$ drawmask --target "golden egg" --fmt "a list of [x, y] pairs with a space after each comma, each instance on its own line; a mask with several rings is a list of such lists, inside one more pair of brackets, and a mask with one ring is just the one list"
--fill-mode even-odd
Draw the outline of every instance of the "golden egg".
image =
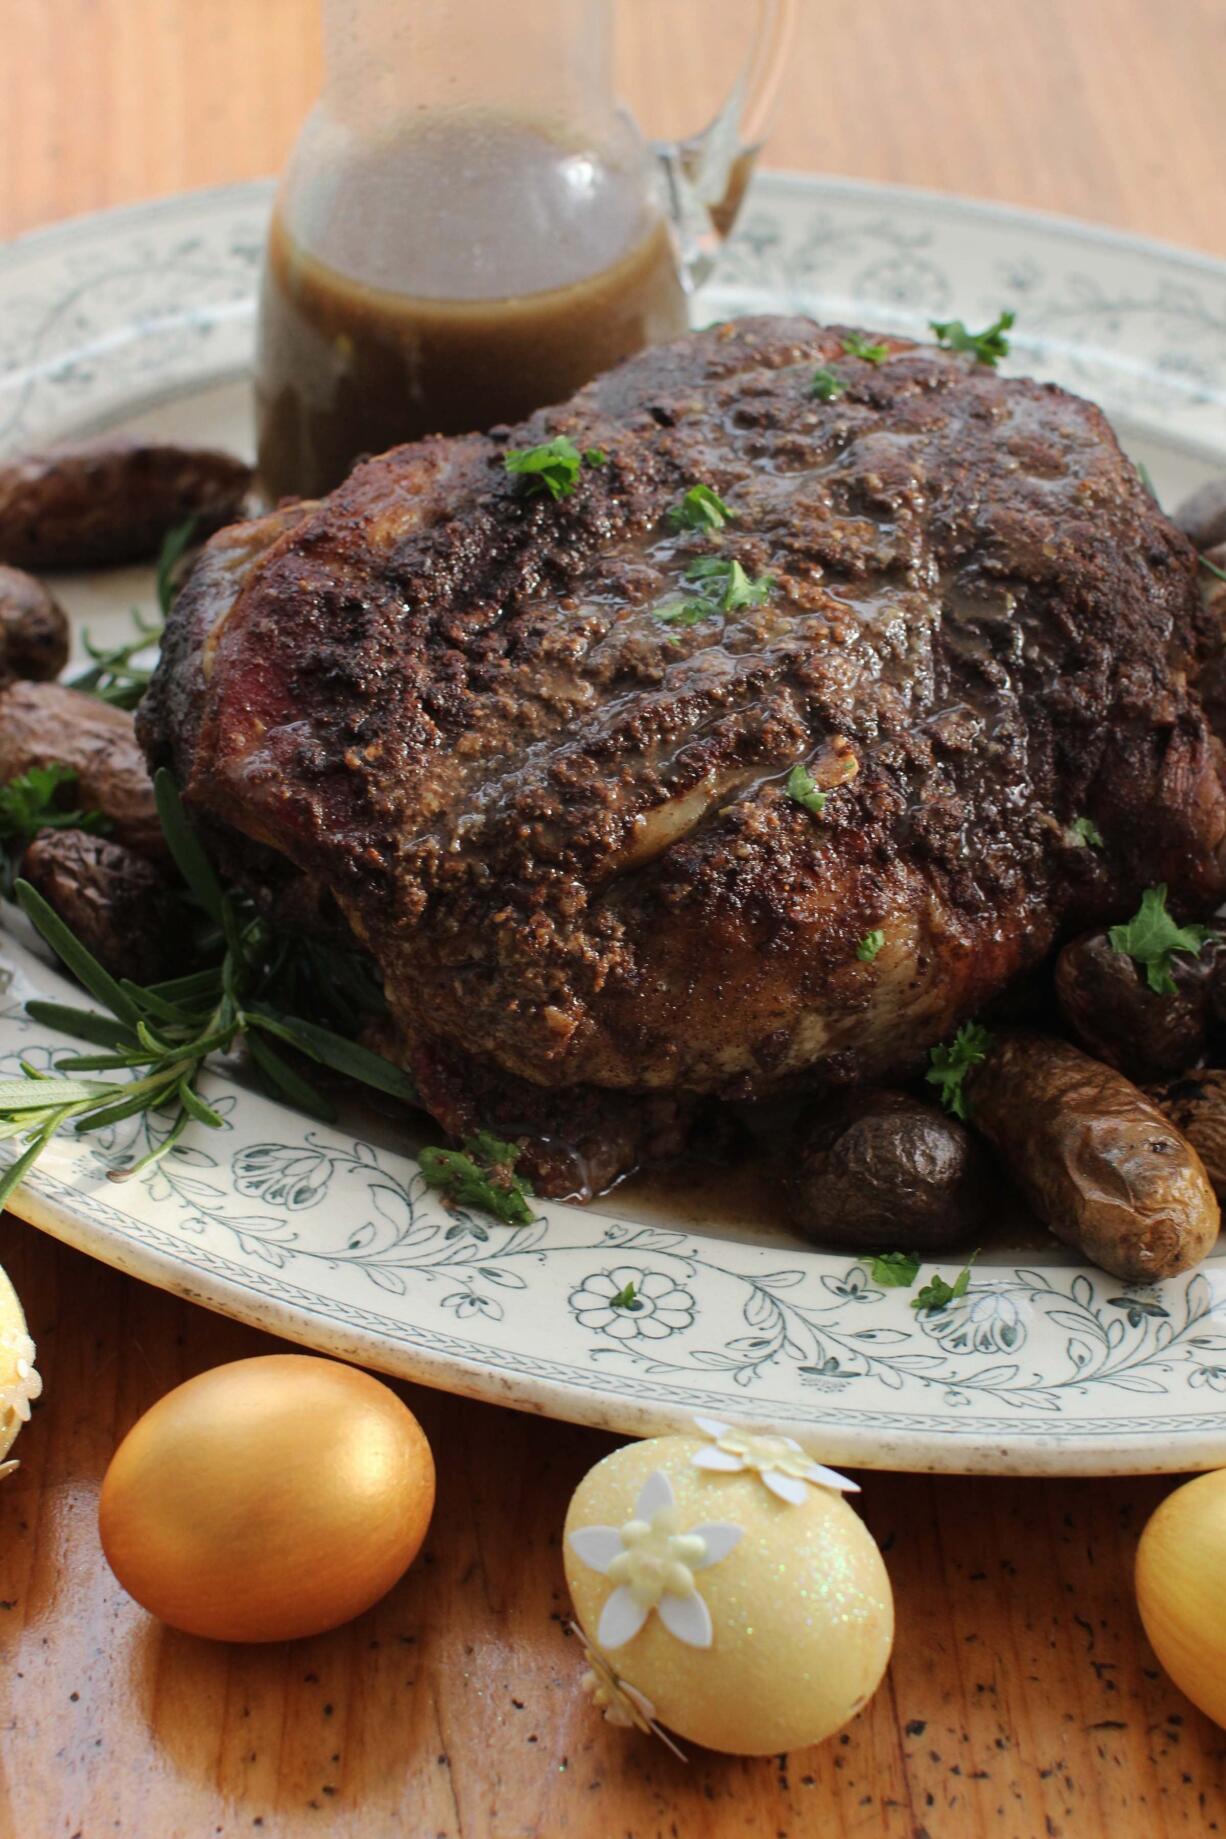
[[[893, 1601], [888, 1575], [874, 1539], [841, 1495], [825, 1487], [806, 1486], [798, 1505], [778, 1498], [754, 1469], [721, 1474], [697, 1467], [692, 1458], [709, 1446], [699, 1437], [669, 1436], [621, 1447], [594, 1467], [578, 1486], [568, 1513], [563, 1551], [567, 1581], [582, 1633], [620, 1680], [648, 1702], [656, 1721], [697, 1744], [741, 1755], [775, 1753], [819, 1742], [845, 1724], [872, 1696], [888, 1663], [893, 1637]], [[686, 1560], [686, 1538], [715, 1526], [718, 1561], [704, 1561], [690, 1578], [704, 1606], [698, 1621], [709, 1622], [709, 1644], [697, 1645], [672, 1631], [668, 1601], [662, 1596], [630, 1638], [611, 1647], [598, 1642], [604, 1611], [615, 1589], [638, 1587], [621, 1554], [612, 1556], [612, 1575], [602, 1568], [625, 1527], [638, 1562], [662, 1564], [667, 1579], [672, 1558], [655, 1544], [659, 1535], [673, 1533], [684, 1542], [672, 1550]], [[571, 1539], [576, 1530], [602, 1528], [594, 1540]], [[663, 1501], [663, 1519], [652, 1519], [653, 1508]], [[693, 1623], [695, 1605], [681, 1614]]]
[[1162, 1666], [1188, 1698], [1218, 1724], [1226, 1728], [1226, 1594], [1221, 1583], [1226, 1571], [1226, 1470], [1205, 1474], [1176, 1489], [1157, 1508], [1144, 1529], [1136, 1558], [1136, 1587], [1139, 1610], [1148, 1637]]
[[100, 1532], [105, 1555], [121, 1585], [144, 1607], [175, 1628], [214, 1639], [260, 1642], [306, 1636], [342, 1624], [375, 1603], [401, 1575], [419, 1551], [433, 1508], [435, 1481], [431, 1448], [414, 1416], [389, 1387], [352, 1366], [307, 1355], [274, 1355], [237, 1361], [202, 1373], [168, 1393], [141, 1418], [120, 1444], [105, 1475], [100, 1502]]

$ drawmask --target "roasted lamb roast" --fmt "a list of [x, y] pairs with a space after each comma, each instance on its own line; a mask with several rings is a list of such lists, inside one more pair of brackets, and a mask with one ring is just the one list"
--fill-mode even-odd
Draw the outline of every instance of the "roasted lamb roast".
[[[790, 1088], [908, 1073], [929, 1048], [1044, 955], [1061, 932], [1126, 915], [1146, 885], [1166, 881], [1174, 907], [1207, 911], [1226, 891], [1224, 759], [1197, 697], [1197, 674], [1220, 648], [1189, 543], [1160, 512], [1097, 408], [1052, 386], [1002, 377], [970, 357], [891, 338], [877, 342], [794, 318], [735, 321], [639, 356], [517, 428], [409, 444], [364, 463], [324, 502], [293, 505], [214, 537], [180, 597], [140, 727], [151, 764], [171, 766], [226, 871], [303, 916], [342, 915], [381, 971], [402, 1059], [439, 1122], [459, 1134], [480, 1124], [523, 1139], [544, 1190], [587, 1192], [672, 1141], [701, 1095], [752, 1100]], [[507, 470], [505, 455], [563, 435], [588, 457], [570, 493], [557, 499]], [[728, 507], [727, 522], [674, 515], [697, 483]]]

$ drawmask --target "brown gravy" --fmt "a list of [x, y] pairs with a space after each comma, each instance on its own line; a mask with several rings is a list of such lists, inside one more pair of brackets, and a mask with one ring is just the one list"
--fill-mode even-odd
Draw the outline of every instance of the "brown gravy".
[[[647, 344], [677, 336], [687, 328], [686, 302], [667, 225], [627, 179], [600, 169], [583, 175], [589, 203], [567, 224], [566, 167], [585, 156], [566, 153], [542, 130], [511, 120], [485, 123], [482, 136], [464, 143], [459, 125], [449, 135], [403, 136], [341, 181], [325, 206], [294, 215], [311, 247], [309, 255], [278, 212], [270, 229], [261, 296], [257, 380], [259, 470], [269, 496], [317, 495], [338, 484], [356, 458], [429, 433], [459, 433], [519, 419], [542, 405], [563, 400], [592, 376]], [[402, 203], [430, 192], [449, 198], [447, 211], [433, 218]], [[522, 212], [498, 212], [494, 204], [510, 195], [523, 199]]]

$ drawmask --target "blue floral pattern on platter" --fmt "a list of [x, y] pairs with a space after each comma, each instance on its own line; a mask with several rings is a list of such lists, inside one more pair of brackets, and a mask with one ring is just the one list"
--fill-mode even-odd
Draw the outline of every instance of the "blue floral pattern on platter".
[[[211, 1084], [226, 1130], [196, 1133], [139, 1182], [110, 1180], [136, 1141], [164, 1124], [135, 1119], [96, 1137], [57, 1144], [17, 1201], [18, 1211], [82, 1248], [192, 1297], [323, 1349], [460, 1391], [637, 1433], [683, 1424], [694, 1411], [802, 1433], [823, 1458], [866, 1465], [1039, 1472], [1192, 1467], [1226, 1459], [1226, 1259], [1157, 1289], [1127, 1288], [1051, 1249], [1017, 1260], [1000, 1251], [977, 1264], [966, 1296], [942, 1311], [914, 1311], [909, 1293], [873, 1283], [870, 1265], [762, 1236], [622, 1217], [616, 1197], [587, 1209], [549, 1204], [522, 1230], [440, 1204], [387, 1123], [357, 1111], [349, 1128], [323, 1129], [238, 1084], [222, 1070]], [[736, 239], [696, 316], [779, 309], [915, 333], [932, 317], [990, 318], [1005, 304], [1020, 314], [1014, 364], [1088, 392], [1180, 478], [1226, 461], [1226, 268], [1210, 260], [1059, 222], [920, 194], [768, 175], [756, 184]], [[271, 189], [261, 184], [196, 195], [56, 228], [0, 250], [0, 440], [9, 447], [171, 405], [190, 436], [193, 398], [249, 365], [254, 290]], [[0, 944], [13, 983], [0, 998], [0, 1071], [49, 1063], [58, 1044], [23, 1015], [25, 994], [69, 994], [58, 976], [14, 934]]]

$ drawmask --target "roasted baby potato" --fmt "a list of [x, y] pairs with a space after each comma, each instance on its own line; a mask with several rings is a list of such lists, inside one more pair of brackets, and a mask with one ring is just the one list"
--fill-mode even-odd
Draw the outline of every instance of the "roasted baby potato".
[[970, 1068], [963, 1088], [971, 1123], [988, 1139], [1035, 1212], [1058, 1238], [1078, 1248], [1092, 1261], [1126, 1282], [1145, 1283], [1172, 1277], [1200, 1262], [1212, 1249], [1219, 1232], [1219, 1206], [1198, 1153], [1151, 1100], [1116, 1071], [1056, 1038], [1019, 1031], [990, 1036], [983, 1062]]
[[22, 857], [20, 871], [110, 973], [144, 984], [170, 976], [176, 965], [175, 942], [184, 930], [174, 924], [175, 902], [164, 877], [148, 859], [110, 838], [74, 829], [44, 830], [29, 843]]
[[1171, 961], [1171, 975], [1177, 989], [1173, 995], [1161, 995], [1150, 989], [1144, 973], [1126, 953], [1113, 949], [1105, 931], [1093, 931], [1070, 943], [1060, 952], [1054, 978], [1064, 1020], [1086, 1051], [1137, 1081], [1166, 1079], [1195, 1065], [1204, 1055], [1207, 1043], [1210, 978], [1216, 955], [1208, 948], [1197, 957], [1182, 953]]
[[44, 681], [55, 679], [67, 662], [69, 651], [69, 624], [65, 612], [47, 588], [32, 576], [19, 569], [0, 565], [0, 674]]
[[112, 837], [152, 860], [163, 860], [167, 852], [156, 810], [153, 787], [136, 739], [131, 714], [61, 684], [16, 681], [0, 688], [0, 783], [5, 783], [34, 767], [59, 763], [72, 769], [78, 777], [74, 799], [82, 809], [101, 811], [112, 820]]
[[153, 559], [168, 532], [191, 516], [197, 519], [195, 534], [203, 538], [239, 516], [252, 480], [251, 468], [225, 453], [119, 437], [106, 437], [0, 461], [0, 562], [41, 571], [81, 568]]
[[1185, 499], [1174, 513], [1173, 520], [1190, 538], [1199, 551], [1205, 552], [1218, 544], [1226, 543], [1226, 476], [1208, 482]]
[[982, 1222], [987, 1186], [985, 1157], [968, 1131], [954, 1118], [930, 1104], [899, 1091], [881, 1089], [853, 1093], [801, 1116], [793, 1139], [794, 1155], [786, 1186], [790, 1214], [801, 1232], [822, 1243], [866, 1250], [934, 1250], [967, 1238]]
[[1197, 1151], [1219, 1200], [1226, 1198], [1226, 1070], [1202, 1069], [1159, 1085], [1147, 1087], [1146, 1094]]

